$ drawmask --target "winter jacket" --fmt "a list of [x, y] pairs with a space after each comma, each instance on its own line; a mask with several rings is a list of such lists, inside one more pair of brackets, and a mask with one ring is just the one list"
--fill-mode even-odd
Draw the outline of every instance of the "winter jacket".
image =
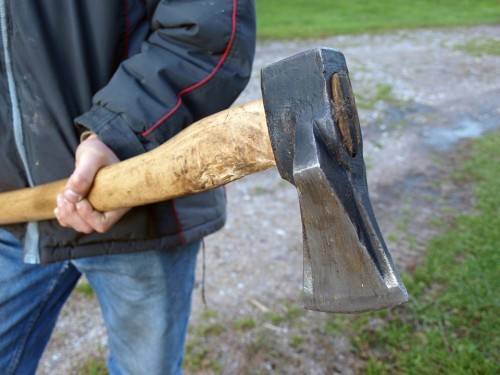
[[[254, 1], [247, 0], [0, 0], [0, 192], [42, 184], [68, 177], [74, 169], [74, 155], [82, 130], [91, 130], [123, 160], [155, 148], [193, 122], [230, 106], [248, 82], [255, 48], [255, 24]], [[4, 227], [25, 242], [25, 261], [45, 263], [80, 257], [167, 248], [198, 239], [223, 227], [225, 216], [225, 199], [223, 189], [216, 190], [175, 200], [131, 209], [108, 233], [85, 235], [60, 226], [55, 220]]]

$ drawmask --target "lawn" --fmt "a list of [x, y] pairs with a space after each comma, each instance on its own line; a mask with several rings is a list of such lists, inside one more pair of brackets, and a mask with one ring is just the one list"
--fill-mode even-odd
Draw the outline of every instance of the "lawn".
[[445, 27], [468, 26], [480, 24], [500, 24], [500, 0], [417, 0], [413, 1], [391, 0], [367, 1], [345, 0], [257, 0], [258, 30], [258, 38], [272, 39], [309, 38], [352, 33], [365, 33], [384, 32], [402, 29], [429, 27]]
[[498, 281], [500, 258], [500, 154], [500, 133], [492, 133], [474, 142], [471, 159], [466, 162], [463, 170], [456, 173], [454, 178], [475, 183], [477, 201], [475, 214], [460, 216], [450, 223], [446, 231], [429, 243], [424, 263], [412, 274], [407, 276], [405, 282], [412, 296], [412, 302], [406, 306], [393, 310], [390, 315], [385, 312], [369, 315], [381, 317], [384, 322], [375, 332], [362, 322], [367, 316], [358, 317], [357, 350], [364, 350], [364, 357], [369, 359], [366, 374], [499, 374], [500, 333], [497, 314], [500, 309], [500, 285]]

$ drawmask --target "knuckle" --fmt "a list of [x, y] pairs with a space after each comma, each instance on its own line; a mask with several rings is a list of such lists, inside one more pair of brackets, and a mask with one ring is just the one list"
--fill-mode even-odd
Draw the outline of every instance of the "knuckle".
[[68, 227], [68, 225], [64, 220], [60, 219], [58, 219], [58, 222], [60, 226], [64, 227]]
[[106, 233], [110, 229], [108, 225], [102, 223], [98, 223], [94, 228], [96, 231], [97, 232], [102, 234]]
[[84, 227], [86, 228], [81, 228], [83, 229], [79, 231], [83, 233], [86, 234], [90, 234], [94, 232], [94, 230], [90, 227]]
[[91, 207], [88, 206], [85, 201], [81, 201], [76, 205], [76, 209], [81, 217], [87, 221], [91, 219], [92, 211]]
[[76, 209], [75, 205], [69, 202], [68, 202], [62, 207], [61, 208], [61, 216], [67, 216], [72, 215], [75, 213]]
[[76, 190], [84, 188], [90, 184], [90, 180], [80, 173], [76, 172], [78, 173], [74, 173], [71, 179], [71, 183], [72, 187]]

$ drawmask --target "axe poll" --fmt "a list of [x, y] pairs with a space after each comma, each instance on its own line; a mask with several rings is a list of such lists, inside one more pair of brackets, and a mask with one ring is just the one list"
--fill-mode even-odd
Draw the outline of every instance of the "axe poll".
[[[147, 153], [104, 168], [98, 172], [88, 198], [97, 210], [104, 211], [153, 203], [208, 190], [276, 165], [282, 177], [295, 185], [299, 198], [303, 230], [304, 256], [303, 306], [308, 309], [342, 313], [368, 311], [394, 306], [406, 302], [408, 295], [396, 269], [378, 226], [369, 198], [362, 149], [362, 139], [356, 107], [343, 54], [333, 49], [315, 48], [270, 65], [262, 70], [262, 99], [225, 110], [196, 122], [161, 146]], [[57, 194], [63, 190], [67, 180], [0, 194], [0, 224], [52, 219]]]

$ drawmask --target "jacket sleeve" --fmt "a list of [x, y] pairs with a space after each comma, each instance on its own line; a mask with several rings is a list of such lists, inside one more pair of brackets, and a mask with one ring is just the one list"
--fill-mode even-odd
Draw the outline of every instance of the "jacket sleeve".
[[255, 13], [253, 0], [230, 0], [194, 1], [171, 0], [148, 2], [150, 31], [147, 38], [142, 44], [140, 52], [123, 61], [107, 85], [95, 94], [92, 109], [75, 119], [75, 123], [94, 132], [123, 160], [150, 150], [163, 143], [191, 123], [230, 106], [245, 87], [250, 76], [255, 47]]

